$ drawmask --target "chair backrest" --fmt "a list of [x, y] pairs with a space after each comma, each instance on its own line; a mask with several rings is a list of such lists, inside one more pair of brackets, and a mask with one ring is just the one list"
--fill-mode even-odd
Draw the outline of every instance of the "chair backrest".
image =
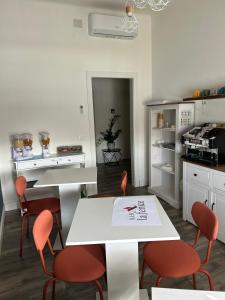
[[33, 234], [35, 245], [38, 251], [43, 251], [44, 248], [49, 238], [50, 234], [52, 230], [53, 224], [53, 218], [52, 213], [48, 210], [44, 210], [39, 214], [34, 223], [33, 230]]
[[128, 176], [127, 171], [124, 170], [121, 175], [121, 189], [123, 193], [123, 196], [125, 196], [126, 192]]
[[42, 266], [44, 270], [44, 272], [48, 273], [46, 269], [46, 265], [43, 254], [43, 250], [46, 244], [48, 243], [48, 245], [53, 256], [54, 254], [49, 238], [51, 232], [53, 227], [53, 217], [52, 213], [48, 210], [43, 210], [37, 217], [34, 223], [33, 230], [33, 235], [36, 248], [38, 250], [41, 260]]
[[27, 182], [25, 177], [24, 176], [20, 176], [16, 178], [15, 185], [16, 191], [20, 201], [21, 208], [23, 208], [23, 203], [26, 202], [25, 191], [27, 187]]
[[192, 207], [192, 212], [191, 210], [192, 216], [193, 218], [200, 231], [209, 241], [213, 241], [217, 239], [219, 226], [218, 218], [217, 217], [214, 213], [208, 206], [203, 203], [199, 202], [195, 202]]

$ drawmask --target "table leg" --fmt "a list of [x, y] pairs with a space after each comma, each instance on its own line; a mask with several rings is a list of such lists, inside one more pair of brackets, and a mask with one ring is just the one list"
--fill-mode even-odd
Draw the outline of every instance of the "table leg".
[[[65, 246], [66, 239], [72, 222], [73, 218], [78, 202], [80, 198], [81, 185], [79, 184], [71, 184], [69, 185], [60, 185], [59, 188], [60, 205], [61, 209], [61, 215], [62, 231], [62, 235], [64, 244]], [[61, 249], [61, 246], [60, 241], [58, 235], [57, 237], [54, 246], [55, 251], [56, 250]]]
[[112, 300], [122, 300], [126, 299], [133, 300], [149, 300], [148, 295], [146, 290], [139, 290], [139, 274], [138, 251], [138, 242], [128, 242], [126, 243], [106, 243], [106, 255], [107, 269], [108, 291], [108, 297], [105, 299]]

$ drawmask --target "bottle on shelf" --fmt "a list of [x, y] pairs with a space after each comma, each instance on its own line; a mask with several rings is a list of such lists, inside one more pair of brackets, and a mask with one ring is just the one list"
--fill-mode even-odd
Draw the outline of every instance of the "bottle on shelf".
[[162, 128], [164, 127], [164, 117], [162, 112], [159, 112], [157, 118], [157, 127], [161, 129]]

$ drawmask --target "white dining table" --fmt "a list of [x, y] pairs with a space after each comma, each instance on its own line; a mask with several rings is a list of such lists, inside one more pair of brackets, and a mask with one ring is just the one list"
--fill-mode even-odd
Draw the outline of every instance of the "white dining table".
[[219, 292], [192, 290], [175, 289], [159, 288], [152, 288], [152, 300], [181, 300], [179, 299], [186, 300], [224, 300], [225, 298], [225, 292]]
[[[72, 221], [79, 200], [81, 196], [81, 185], [86, 185], [88, 195], [97, 193], [97, 167], [91, 168], [74, 168], [52, 169], [48, 170], [42, 175], [34, 186], [35, 188], [42, 187], [59, 187], [59, 192], [61, 212], [62, 234], [64, 242], [65, 243]], [[59, 240], [57, 239], [55, 244], [55, 248], [58, 248], [59, 244]]]
[[66, 242], [67, 246], [77, 245], [98, 244], [105, 244], [106, 254], [107, 278], [107, 284], [108, 290], [105, 299], [112, 300], [145, 300], [149, 299], [147, 290], [139, 290], [139, 262], [138, 243], [143, 242], [165, 240], [176, 240], [180, 239], [179, 235], [166, 213], [162, 207], [156, 196], [146, 196], [133, 196], [139, 199], [147, 198], [155, 202], [157, 212], [161, 222], [160, 226], [112, 226], [112, 216], [115, 198], [95, 198], [91, 199], [86, 198], [79, 201]]

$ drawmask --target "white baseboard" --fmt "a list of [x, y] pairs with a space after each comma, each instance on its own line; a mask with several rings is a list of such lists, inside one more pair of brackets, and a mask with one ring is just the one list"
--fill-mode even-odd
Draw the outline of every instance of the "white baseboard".
[[2, 216], [1, 214], [0, 225], [0, 256], [1, 254], [2, 247], [3, 237], [4, 226], [5, 214], [5, 208], [3, 204]]

